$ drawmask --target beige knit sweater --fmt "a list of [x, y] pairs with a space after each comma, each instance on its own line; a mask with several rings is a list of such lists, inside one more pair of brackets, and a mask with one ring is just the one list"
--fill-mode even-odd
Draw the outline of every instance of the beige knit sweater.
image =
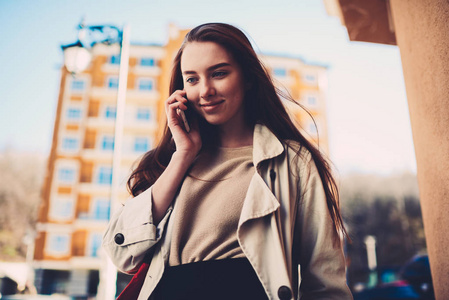
[[183, 183], [175, 203], [177, 213], [174, 216], [172, 238], [169, 261], [169, 265], [173, 266], [200, 261], [245, 257], [238, 243], [236, 232], [243, 203], [250, 181], [255, 171], [252, 158], [252, 146], [238, 148], [211, 148], [202, 150], [192, 166]]

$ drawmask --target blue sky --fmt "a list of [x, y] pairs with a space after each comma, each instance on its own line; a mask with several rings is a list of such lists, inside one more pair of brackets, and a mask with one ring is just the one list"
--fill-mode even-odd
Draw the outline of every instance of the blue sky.
[[170, 21], [185, 29], [206, 22], [227, 22], [242, 28], [250, 37], [259, 51], [297, 56], [309, 62], [318, 63], [329, 67], [328, 111], [331, 158], [341, 174], [355, 171], [384, 174], [407, 171], [416, 172], [412, 136], [398, 47], [365, 43], [349, 42], [346, 31], [337, 18], [327, 16], [322, 1], [316, 0], [278, 1], [256, 0], [223, 1], [207, 0], [192, 1], [142, 0], [112, 1], [76, 0], [0, 0], [0, 32], [2, 39], [0, 45], [0, 149], [11, 148], [21, 151], [36, 151], [46, 155], [50, 150], [59, 85], [62, 56], [60, 45], [76, 41], [77, 33], [76, 26], [84, 16], [87, 25], [112, 24], [120, 27], [127, 23], [131, 28], [131, 42], [165, 43], [169, 25]]

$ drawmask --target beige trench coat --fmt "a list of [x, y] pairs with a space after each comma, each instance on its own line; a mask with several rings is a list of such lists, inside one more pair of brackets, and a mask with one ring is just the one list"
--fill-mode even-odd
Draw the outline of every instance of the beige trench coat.
[[[262, 125], [256, 125], [254, 133], [253, 160], [257, 170], [250, 183], [244, 202], [237, 231], [238, 241], [244, 253], [249, 260], [270, 299], [353, 299], [346, 282], [345, 261], [341, 246], [333, 242], [335, 231], [327, 208], [324, 191], [318, 172], [307, 150], [302, 150], [301, 155], [295, 158], [296, 153], [292, 146], [287, 146], [278, 140], [271, 131]], [[147, 300], [163, 275], [164, 269], [168, 261], [170, 247], [172, 215], [176, 213], [176, 205], [170, 207], [163, 219], [157, 226], [153, 225], [151, 187], [127, 202], [111, 219], [103, 240], [103, 247], [119, 270], [131, 274], [137, 271], [145, 256], [150, 250], [154, 251], [146, 278], [138, 299]], [[116, 242], [117, 237], [121, 245]]]

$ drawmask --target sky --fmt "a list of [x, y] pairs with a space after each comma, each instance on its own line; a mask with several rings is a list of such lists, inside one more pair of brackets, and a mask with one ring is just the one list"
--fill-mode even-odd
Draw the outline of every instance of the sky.
[[307, 62], [328, 66], [327, 114], [331, 160], [340, 174], [358, 172], [385, 175], [406, 172], [416, 173], [416, 164], [406, 96], [399, 50], [396, 46], [382, 45], [349, 41], [347, 32], [336, 17], [327, 16], [322, 0], [230, 0], [226, 1], [206, 0], [129, 0], [125, 1], [109, 0], [0, 0], [0, 123], [0, 151], [8, 149], [20, 152], [37, 152], [47, 156], [50, 150], [60, 81], [60, 69], [63, 63], [61, 45], [75, 42], [77, 38], [77, 26], [83, 18], [87, 25], [111, 24], [120, 27], [129, 24], [132, 43], [155, 43], [164, 44], [167, 39], [169, 22], [181, 28], [191, 28], [204, 22], [227, 22], [240, 28], [248, 34], [258, 52], [298, 57]]

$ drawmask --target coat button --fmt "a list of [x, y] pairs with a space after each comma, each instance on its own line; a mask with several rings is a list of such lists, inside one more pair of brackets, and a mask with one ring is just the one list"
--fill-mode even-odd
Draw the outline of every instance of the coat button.
[[114, 240], [116, 244], [120, 245], [124, 243], [124, 239], [125, 239], [123, 234], [119, 233], [115, 235]]
[[278, 290], [278, 295], [280, 299], [281, 300], [290, 300], [292, 297], [292, 293], [289, 287], [285, 286], [281, 286]]

